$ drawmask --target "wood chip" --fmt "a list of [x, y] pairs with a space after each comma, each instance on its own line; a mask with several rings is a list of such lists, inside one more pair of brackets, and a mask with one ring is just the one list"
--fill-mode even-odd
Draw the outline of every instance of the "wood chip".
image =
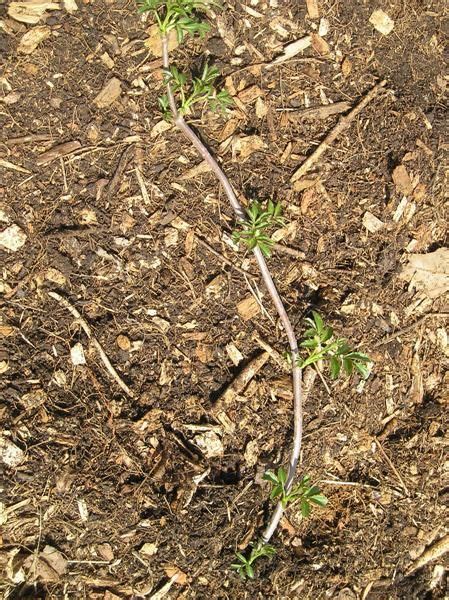
[[46, 16], [46, 11], [53, 10], [60, 10], [60, 6], [59, 2], [36, 0], [28, 0], [21, 2], [11, 2], [8, 8], [8, 15], [12, 18], [20, 22], [30, 24], [36, 24]]
[[200, 163], [187, 171], [179, 178], [182, 180], [186, 180], [193, 179], [197, 177], [202, 174], [212, 171], [209, 165], [205, 160]]
[[23, 54], [31, 54], [37, 48], [40, 43], [46, 39], [51, 35], [51, 31], [50, 27], [44, 26], [37, 26], [30, 30], [25, 33], [22, 37], [18, 46], [17, 51]]
[[283, 53], [270, 63], [267, 67], [268, 68], [271, 66], [279, 64], [293, 58], [298, 54], [310, 46], [312, 42], [311, 40], [311, 36], [308, 35], [289, 44], [283, 48]]
[[344, 101], [331, 104], [308, 108], [297, 112], [293, 111], [288, 113], [288, 120], [297, 122], [306, 119], [318, 119], [323, 120], [334, 115], [344, 113], [351, 109], [351, 103]]
[[107, 82], [103, 88], [95, 98], [93, 102], [99, 108], [105, 108], [109, 106], [115, 102], [119, 98], [121, 94], [121, 82], [118, 78], [114, 77]]
[[381, 9], [373, 11], [368, 21], [374, 26], [374, 28], [378, 31], [384, 35], [388, 35], [393, 30], [394, 26], [394, 22], [384, 11], [380, 10]]
[[400, 278], [410, 282], [410, 286], [425, 294], [429, 299], [434, 299], [448, 292], [449, 290], [449, 248], [441, 248], [433, 252], [426, 254], [412, 254], [407, 257], [407, 263], [400, 274]]
[[261, 311], [258, 303], [252, 295], [241, 301], [237, 304], [237, 311], [241, 318], [245, 321], [249, 320], [259, 315]]
[[385, 225], [383, 222], [370, 212], [367, 210], [363, 216], [362, 223], [365, 228], [370, 232], [375, 233], [382, 229]]
[[[162, 57], [162, 49], [161, 38], [159, 28], [157, 24], [152, 24], [146, 31], [149, 37], [145, 40], [144, 44], [149, 50], [151, 54], [155, 57]], [[170, 52], [177, 48], [179, 44], [176, 32], [173, 28], [168, 34], [168, 48]]]
[[233, 364], [237, 367], [242, 360], [243, 360], [243, 356], [239, 349], [238, 349], [232, 342], [227, 345], [226, 346], [226, 351]]
[[318, 4], [317, 0], [306, 0], [307, 10], [310, 19], [317, 19], [320, 17], [320, 13]]
[[411, 179], [404, 165], [399, 165], [393, 170], [392, 177], [394, 183], [399, 193], [408, 196], [412, 193], [413, 187]]
[[313, 49], [319, 54], [323, 56], [329, 54], [330, 50], [329, 44], [318, 34], [312, 32], [311, 37], [311, 41]]
[[81, 144], [79, 141], [75, 140], [58, 145], [43, 153], [36, 159], [36, 164], [39, 166], [47, 164], [61, 157], [71, 153], [80, 148], [81, 148]]

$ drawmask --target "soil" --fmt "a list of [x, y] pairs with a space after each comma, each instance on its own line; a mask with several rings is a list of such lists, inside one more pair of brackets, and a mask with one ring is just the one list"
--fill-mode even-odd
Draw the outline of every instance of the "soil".
[[[228, 240], [235, 221], [214, 176], [196, 167], [201, 160], [177, 130], [163, 127], [156, 103], [162, 88], [159, 59], [145, 47], [148, 26], [131, 2], [76, 0], [77, 10], [49, 10], [33, 26], [11, 18], [3, 5], [0, 154], [2, 230], [15, 223], [27, 239], [19, 249], [2, 252], [2, 444], [10, 443], [18, 462], [3, 465], [1, 585], [5, 598], [233, 598], [432, 599], [445, 597], [447, 559], [443, 555], [415, 570], [412, 563], [445, 534], [447, 488], [447, 344], [444, 297], [425, 297], [399, 276], [409, 253], [429, 253], [445, 245], [447, 214], [444, 193], [446, 135], [443, 1], [319, 2], [320, 19], [311, 19], [303, 2], [227, 1], [205, 39], [188, 40], [171, 55], [183, 69], [196, 69], [206, 53], [219, 65], [236, 105], [228, 116], [197, 113], [191, 119], [243, 197], [280, 200], [290, 225], [280, 242], [296, 252], [296, 256], [276, 251], [268, 263], [300, 337], [309, 310], [317, 309], [336, 331], [374, 358], [373, 372], [365, 383], [357, 379], [319, 382], [307, 401], [301, 471], [318, 483], [330, 502], [304, 520], [293, 506], [273, 539], [277, 556], [259, 561], [256, 580], [245, 583], [230, 568], [234, 555], [259, 534], [272, 509], [263, 472], [287, 461], [292, 437], [292, 401], [288, 375], [270, 359], [241, 393], [217, 412], [215, 402], [243, 367], [262, 352], [255, 333], [282, 353], [287, 343], [251, 256], [233, 250]], [[387, 84], [303, 178], [292, 184], [291, 175], [340, 120], [339, 114], [320, 118], [301, 111], [344, 101], [353, 107], [383, 78]], [[81, 314], [133, 396], [127, 395], [111, 376], [74, 315], [47, 293], [53, 290], [68, 300]], [[329, 29], [309, 47], [288, 61], [266, 67], [289, 43], [317, 30], [322, 17]], [[47, 37], [27, 55], [19, 50], [23, 35], [35, 26], [49, 28]], [[368, 22], [374, 8], [381, 8], [394, 20], [394, 30], [384, 36]], [[95, 99], [113, 77], [121, 83], [115, 101]], [[378, 231], [368, 231], [363, 223], [367, 210], [382, 222]], [[408, 181], [392, 179], [396, 168], [403, 165]], [[230, 343], [240, 351], [242, 360], [233, 364]]]

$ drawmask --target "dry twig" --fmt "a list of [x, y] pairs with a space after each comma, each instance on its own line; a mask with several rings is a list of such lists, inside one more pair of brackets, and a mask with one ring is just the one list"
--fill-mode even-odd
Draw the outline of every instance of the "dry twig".
[[95, 338], [89, 325], [74, 306], [65, 298], [55, 292], [51, 291], [47, 293], [48, 295], [65, 307], [79, 323], [82, 328], [96, 349], [105, 367], [109, 374], [116, 382], [119, 386], [129, 397], [133, 398], [134, 394], [121, 378], [111, 363], [103, 348], [96, 338]]
[[354, 119], [376, 96], [386, 85], [386, 80], [383, 80], [372, 88], [366, 95], [346, 116], [342, 117], [336, 126], [325, 138], [314, 151], [295, 172], [291, 178], [291, 183], [299, 179], [313, 167], [324, 153], [328, 150], [337, 137], [347, 129], [348, 129]]

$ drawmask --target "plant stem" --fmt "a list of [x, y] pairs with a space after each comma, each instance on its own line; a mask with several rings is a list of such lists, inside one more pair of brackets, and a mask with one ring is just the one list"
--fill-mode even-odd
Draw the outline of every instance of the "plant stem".
[[[263, 280], [286, 332], [292, 356], [292, 372], [294, 403], [294, 431], [293, 442], [285, 487], [286, 491], [290, 491], [295, 475], [301, 449], [303, 424], [302, 403], [302, 371], [298, 364], [298, 346], [294, 330], [273, 280], [264, 257], [259, 247], [253, 249]], [[235, 193], [229, 180], [215, 159], [200, 139], [179, 113], [170, 83], [167, 83], [167, 94], [171, 111], [175, 124], [196, 149], [213, 171], [221, 184], [226, 195], [236, 215], [237, 221], [247, 221], [247, 216]], [[277, 527], [284, 511], [282, 504], [278, 503], [269, 524], [263, 534], [262, 539], [266, 544], [270, 540]], [[162, 35], [162, 51], [163, 67], [166, 71], [170, 67], [167, 36]]]

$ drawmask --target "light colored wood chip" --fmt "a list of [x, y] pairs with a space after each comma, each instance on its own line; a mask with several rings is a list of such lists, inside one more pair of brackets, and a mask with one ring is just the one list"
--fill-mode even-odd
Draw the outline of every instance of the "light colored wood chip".
[[413, 192], [413, 187], [411, 179], [404, 165], [398, 165], [393, 171], [392, 175], [393, 181], [399, 193], [409, 196]]
[[241, 301], [237, 305], [237, 311], [241, 318], [245, 321], [247, 321], [259, 315], [261, 311], [260, 307], [255, 298], [252, 295], [247, 297]]
[[289, 44], [283, 48], [282, 54], [272, 61], [267, 67], [268, 68], [273, 65], [279, 64], [293, 58], [298, 54], [310, 46], [312, 42], [311, 40], [311, 36], [308, 35]]
[[409, 282], [411, 287], [423, 293], [430, 299], [434, 299], [448, 292], [449, 290], [449, 248], [441, 248], [433, 252], [426, 254], [410, 254], [407, 258], [407, 263], [403, 268], [400, 274], [400, 278]]
[[103, 88], [95, 98], [93, 102], [99, 108], [105, 108], [111, 105], [120, 97], [121, 93], [121, 82], [118, 78], [114, 77], [107, 82]]
[[307, 10], [310, 19], [317, 19], [320, 17], [320, 13], [319, 9], [318, 2], [317, 0], [306, 0]]
[[46, 26], [37, 26], [30, 30], [25, 33], [22, 37], [19, 43], [17, 50], [19, 53], [26, 54], [30, 54], [35, 51], [39, 44], [49, 37], [51, 35], [51, 31], [50, 27]]
[[[159, 28], [157, 24], [152, 24], [146, 31], [149, 37], [145, 40], [144, 44], [149, 50], [154, 57], [162, 57], [162, 49], [161, 38]], [[168, 34], [168, 46], [169, 52], [174, 50], [178, 47], [179, 43], [177, 37], [176, 31], [173, 28]]]
[[182, 180], [187, 180], [196, 178], [200, 175], [211, 171], [209, 164], [205, 160], [200, 163], [187, 171], [179, 178]]
[[363, 216], [362, 223], [365, 228], [371, 233], [375, 233], [381, 230], [385, 226], [384, 222], [383, 222], [370, 212], [366, 211]]
[[46, 16], [46, 11], [55, 10], [60, 10], [61, 7], [59, 2], [40, 0], [26, 0], [28, 1], [16, 2], [10, 2], [8, 9], [8, 15], [12, 18], [20, 22], [28, 24], [36, 24]]

